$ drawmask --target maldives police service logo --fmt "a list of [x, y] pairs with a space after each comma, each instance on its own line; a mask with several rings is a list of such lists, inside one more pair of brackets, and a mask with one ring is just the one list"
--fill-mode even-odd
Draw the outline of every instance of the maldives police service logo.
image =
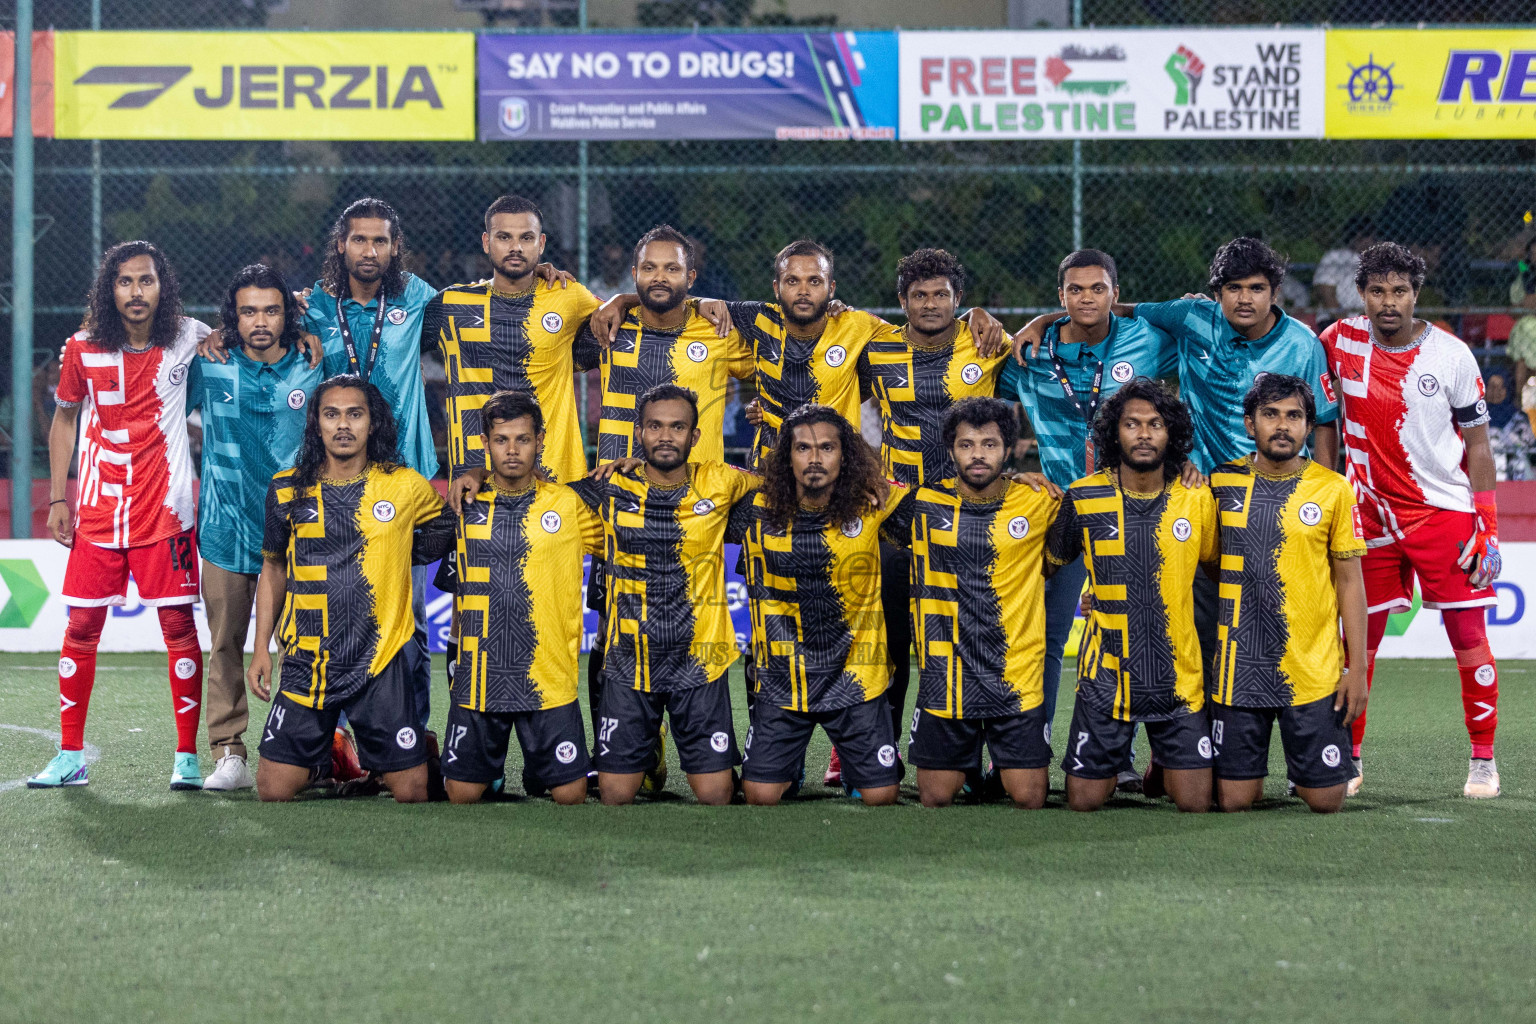
[[559, 313], [554, 311], [551, 311], [544, 314], [541, 320], [541, 325], [546, 332], [552, 334], [557, 333], [563, 328], [563, 319]]
[[1341, 763], [1342, 757], [1340, 747], [1335, 744], [1328, 744], [1321, 752], [1321, 759], [1325, 765], [1331, 768], [1336, 767]]
[[1118, 383], [1122, 384], [1127, 382], [1132, 378], [1134, 371], [1132, 365], [1127, 361], [1122, 360], [1114, 364], [1110, 372], [1111, 378]]
[[1298, 513], [1301, 522], [1308, 526], [1314, 526], [1318, 524], [1322, 517], [1322, 511], [1319, 505], [1314, 502], [1307, 502], [1301, 506]]
[[397, 731], [395, 739], [398, 747], [407, 750], [413, 749], [416, 745], [417, 741], [417, 735], [415, 730], [410, 727], [403, 727]]
[[686, 353], [689, 359], [694, 362], [699, 363], [703, 362], [708, 356], [708, 347], [702, 342], [694, 341], [687, 346]]
[[713, 750], [718, 753], [723, 753], [728, 749], [730, 742], [729, 736], [724, 731], [716, 731], [711, 736], [710, 741], [710, 745]]
[[847, 353], [845, 347], [838, 345], [834, 345], [828, 348], [824, 356], [825, 363], [830, 367], [838, 367], [842, 365], [846, 359]]
[[1028, 534], [1029, 528], [1029, 520], [1021, 515], [1010, 520], [1007, 527], [1009, 535], [1015, 539], [1022, 539]]
[[1495, 681], [1496, 675], [1494, 666], [1490, 664], [1484, 664], [1476, 669], [1474, 676], [1475, 681], [1482, 686], [1489, 686]]
[[895, 748], [890, 744], [885, 744], [880, 747], [877, 753], [877, 758], [880, 764], [885, 767], [890, 767], [894, 765], [896, 757]]
[[981, 367], [976, 363], [968, 363], [962, 368], [960, 376], [963, 382], [968, 385], [972, 385], [978, 382], [982, 376], [983, 372]]
[[556, 746], [555, 753], [555, 757], [558, 762], [562, 764], [569, 764], [574, 761], [577, 755], [577, 749], [574, 743], [570, 741], [563, 741]]
[[714, 511], [716, 507], [713, 501], [706, 499], [702, 499], [693, 504], [693, 511], [696, 516], [704, 516]]
[[1432, 397], [1439, 391], [1440, 383], [1437, 378], [1430, 374], [1425, 373], [1419, 376], [1417, 383], [1417, 387], [1421, 394], [1427, 397]]
[[387, 310], [386, 319], [392, 324], [398, 326], [405, 322], [407, 314], [405, 309], [398, 307]]
[[295, 388], [287, 395], [287, 404], [289, 408], [296, 411], [304, 407], [307, 399], [306, 393], [301, 389]]
[[855, 519], [851, 521], [843, 524], [840, 528], [840, 532], [846, 537], [850, 539], [857, 538], [862, 533], [863, 523], [861, 519]]
[[168, 377], [171, 384], [179, 386], [185, 381], [188, 370], [188, 365], [184, 363], [173, 365], [169, 372]]
[[380, 500], [373, 505], [372, 510], [373, 517], [379, 522], [389, 522], [394, 518], [396, 511], [392, 503], [386, 500]]
[[540, 522], [541, 526], [547, 533], [554, 534], [558, 532], [562, 525], [562, 518], [558, 512], [551, 510], [545, 512], [541, 517]]
[[521, 97], [509, 96], [501, 100], [498, 111], [498, 127], [504, 135], [516, 137], [527, 133], [531, 125], [530, 108], [528, 101]]
[[1188, 518], [1180, 517], [1173, 522], [1172, 529], [1172, 535], [1177, 541], [1182, 542], [1188, 540], [1192, 532], [1192, 527]]

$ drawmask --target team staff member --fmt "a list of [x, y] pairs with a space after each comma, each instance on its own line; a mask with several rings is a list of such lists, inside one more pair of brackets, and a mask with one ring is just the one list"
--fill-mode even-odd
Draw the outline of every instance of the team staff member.
[[1365, 673], [1347, 668], [1338, 630], [1341, 619], [1352, 666], [1366, 663], [1366, 599], [1360, 558], [1365, 552], [1352, 491], [1345, 478], [1301, 455], [1316, 416], [1310, 386], [1298, 377], [1267, 373], [1244, 397], [1245, 417], [1257, 448], [1255, 455], [1216, 468], [1210, 483], [1220, 513], [1221, 559], [1218, 684], [1210, 706], [1217, 802], [1224, 811], [1247, 810], [1262, 794], [1272, 727], [1278, 721], [1290, 781], [1313, 812], [1330, 813], [1342, 809], [1351, 769], [1345, 756], [1350, 740], [1349, 723], [1365, 708]]
[[985, 742], [1004, 789], [1018, 807], [1041, 808], [1047, 797], [1051, 726], [1040, 678], [1045, 644], [1042, 567], [1047, 532], [1060, 503], [1060, 491], [1051, 485], [1015, 483], [1002, 475], [1019, 430], [1012, 406], [995, 398], [971, 397], [958, 402], [945, 420], [942, 437], [958, 470], [952, 486], [936, 482], [911, 493], [886, 523], [886, 535], [907, 540], [912, 548], [912, 618], [919, 668], [919, 689], [911, 726], [908, 759], [917, 769], [918, 788], [924, 807], [951, 805], [979, 763]]
[[656, 768], [662, 713], [668, 714], [681, 765], [700, 803], [729, 804], [733, 794], [732, 769], [740, 762], [725, 675], [738, 656], [726, 595], [723, 544], [730, 508], [758, 487], [758, 477], [720, 462], [689, 462], [700, 437], [698, 399], [690, 390], [667, 383], [646, 391], [637, 402], [635, 440], [645, 459], [642, 467], [626, 466], [602, 480], [586, 479], [572, 487], [602, 520], [606, 562], [605, 651], [596, 761], [603, 804], [629, 804], [640, 790], [645, 773]]
[[1166, 789], [1181, 811], [1204, 812], [1211, 806], [1211, 743], [1206, 726], [1199, 643], [1194, 630], [1192, 584], [1198, 567], [1216, 564], [1220, 551], [1214, 502], [1209, 487], [1185, 487], [1178, 473], [1194, 440], [1188, 412], [1161, 383], [1138, 378], [1125, 385], [1102, 406], [1095, 421], [1095, 447], [1103, 469], [1072, 484], [1049, 534], [1048, 565], [1057, 568], [1083, 556], [1088, 567], [1093, 604], [1079, 652], [1077, 695], [1064, 761], [1068, 807], [1081, 811], [1098, 810], [1115, 790], [1117, 773], [1128, 760], [1134, 724], [1143, 722]]
[[191, 365], [187, 398], [188, 410], [201, 409], [203, 434], [198, 529], [202, 566], [202, 589], [211, 637], [206, 702], [209, 747], [218, 759], [216, 769], [204, 782], [204, 790], [234, 790], [254, 787], [243, 736], [248, 724], [244, 652], [260, 569], [266, 493], [275, 473], [292, 465], [304, 432], [307, 398], [321, 380], [321, 369], [311, 366], [298, 344], [302, 329], [297, 304], [279, 272], [257, 263], [239, 270], [228, 288], [222, 312], [222, 328], [240, 341], [223, 363], [199, 357]]
[[802, 406], [786, 419], [759, 493], [733, 510], [728, 540], [744, 544], [751, 618], [756, 691], [742, 772], [744, 795], [750, 804], [774, 805], [803, 781], [805, 749], [817, 724], [843, 753], [843, 785], [871, 806], [897, 801], [900, 772], [885, 691], [891, 678], [883, 612], [879, 605], [881, 564], [877, 532], [900, 502], [904, 489], [894, 487], [882, 508], [870, 504], [869, 496], [882, 490], [880, 469], [872, 452], [844, 418], [826, 406]]
[[[396, 463], [397, 437], [393, 416], [379, 389], [356, 375], [342, 375], [325, 380], [311, 397], [304, 438], [294, 467], [276, 474], [269, 488], [261, 574], [257, 591], [255, 649], [246, 677], [254, 695], [272, 703], [261, 744], [257, 789], [262, 801], [289, 801], [315, 777], [317, 765], [328, 763], [336, 723], [344, 710], [355, 735], [362, 767], [380, 776], [398, 803], [426, 800], [428, 747], [417, 721], [408, 648], [412, 640], [410, 567], [439, 560], [453, 542], [453, 518], [430, 483], [415, 471]], [[280, 609], [284, 658], [275, 695], [269, 646]]]
[[538, 477], [546, 431], [541, 407], [531, 393], [502, 391], [490, 397], [476, 412], [492, 471], [477, 493], [465, 502], [458, 520], [454, 579], [459, 644], [441, 767], [449, 799], [458, 804], [479, 801], [488, 787], [502, 777], [511, 734], [515, 728], [524, 759], [524, 781], [562, 805], [585, 802], [590, 764], [576, 684], [582, 625], [582, 556], [602, 552], [602, 524], [571, 488]]

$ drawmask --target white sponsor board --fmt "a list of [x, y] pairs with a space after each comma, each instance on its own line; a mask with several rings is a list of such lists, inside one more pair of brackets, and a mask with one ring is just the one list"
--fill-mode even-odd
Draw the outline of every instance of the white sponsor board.
[[1259, 29], [900, 32], [899, 137], [903, 140], [1042, 138], [1321, 138], [1324, 128], [1325, 33], [1320, 29]]
[[[60, 594], [69, 551], [50, 540], [0, 540], [0, 624], [0, 652], [50, 652], [59, 650], [68, 614]], [[1504, 575], [1495, 585], [1499, 605], [1489, 613], [1488, 636], [1496, 657], [1536, 659], [1536, 628], [1532, 628], [1536, 610], [1536, 543], [1511, 543], [1503, 546]], [[164, 651], [156, 612], [138, 602], [136, 589], [131, 584], [126, 604], [111, 609], [102, 639], [102, 651]], [[1408, 619], [1406, 631], [1385, 638], [1379, 655], [1390, 658], [1451, 658], [1438, 611], [1421, 609], [1411, 616], [1394, 616], [1394, 627]], [[206, 650], [209, 638], [203, 605], [193, 606], [200, 637]], [[429, 608], [430, 615], [445, 616], [447, 596], [442, 596], [442, 608]]]

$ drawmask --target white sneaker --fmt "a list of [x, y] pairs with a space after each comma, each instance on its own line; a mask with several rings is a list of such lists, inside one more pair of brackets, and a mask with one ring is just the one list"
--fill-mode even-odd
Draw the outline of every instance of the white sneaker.
[[253, 788], [256, 782], [243, 755], [227, 754], [218, 760], [216, 770], [203, 781], [202, 789], [211, 790], [228, 791]]
[[1465, 797], [1476, 799], [1490, 799], [1500, 795], [1500, 779], [1495, 760], [1490, 759], [1471, 759], [1469, 763], [1469, 772], [1463, 791]]
[[1355, 756], [1352, 760], [1352, 768], [1353, 774], [1347, 783], [1345, 796], [1352, 797], [1358, 793], [1363, 783], [1363, 767], [1361, 758]]

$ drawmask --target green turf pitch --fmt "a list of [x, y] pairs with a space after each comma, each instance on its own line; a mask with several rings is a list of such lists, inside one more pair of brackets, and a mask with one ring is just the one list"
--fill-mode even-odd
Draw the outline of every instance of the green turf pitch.
[[[1378, 672], [1364, 792], [1337, 818], [1313, 817], [1297, 802], [1272, 799], [1260, 813], [1179, 817], [1168, 804], [1124, 798], [1103, 813], [1027, 812], [996, 805], [926, 812], [907, 795], [901, 807], [868, 810], [812, 785], [813, 798], [777, 809], [696, 807], [674, 763], [668, 800], [627, 808], [558, 808], [543, 800], [398, 808], [385, 799], [260, 806], [252, 797], [168, 792], [173, 735], [163, 658], [104, 656], [86, 738], [102, 750], [88, 789], [0, 792], [0, 1020], [7, 1021], [715, 1021], [1404, 1021], [1504, 1021], [1536, 1019], [1536, 970], [1532, 966], [1536, 716], [1529, 699], [1536, 663], [1503, 664], [1502, 798], [1477, 804], [1459, 797], [1467, 756], [1455, 673], [1449, 662], [1384, 662]], [[0, 667], [0, 725], [57, 729], [52, 657], [8, 655]], [[0, 785], [39, 770], [53, 752], [45, 736], [0, 728]], [[1277, 798], [1284, 781], [1277, 753], [1268, 793]], [[825, 765], [827, 745], [819, 733], [810, 764]]]

